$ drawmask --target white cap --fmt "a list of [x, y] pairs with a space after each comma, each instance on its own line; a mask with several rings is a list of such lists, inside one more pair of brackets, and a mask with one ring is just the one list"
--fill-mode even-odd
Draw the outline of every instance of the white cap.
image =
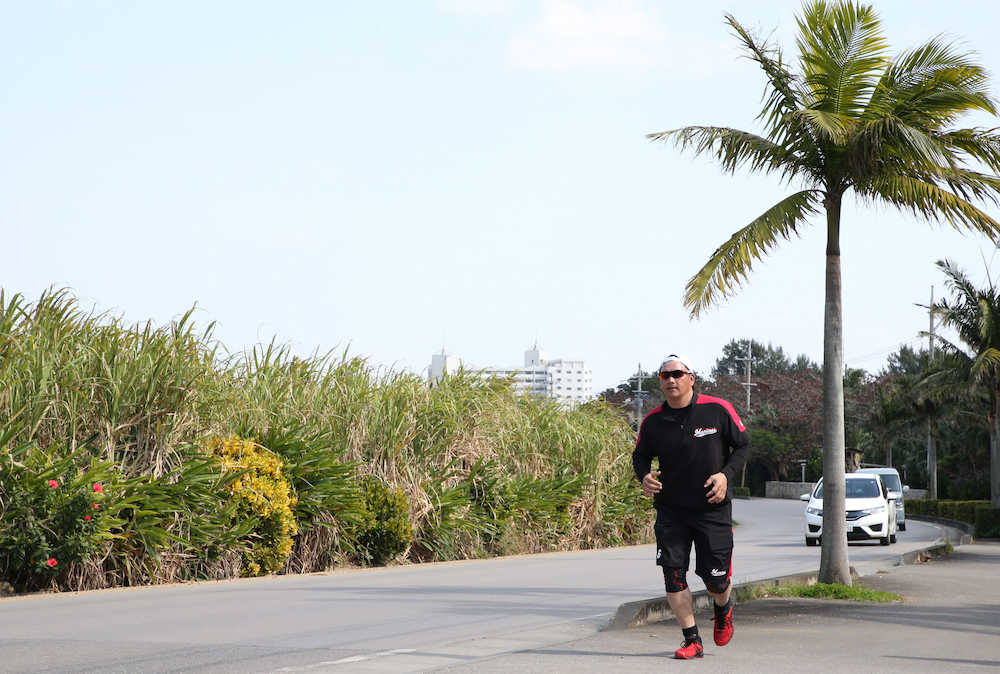
[[691, 364], [691, 361], [686, 357], [679, 354], [672, 353], [663, 358], [659, 368], [661, 371], [668, 362], [675, 361], [680, 362], [688, 371], [693, 373], [694, 369]]

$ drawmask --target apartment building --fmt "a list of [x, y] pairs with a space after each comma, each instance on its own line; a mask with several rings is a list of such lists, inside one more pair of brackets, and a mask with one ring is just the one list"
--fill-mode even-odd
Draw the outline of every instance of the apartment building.
[[[511, 379], [517, 393], [555, 399], [568, 406], [577, 405], [593, 397], [592, 371], [587, 369], [583, 360], [557, 359], [549, 359], [547, 354], [536, 345], [524, 352], [524, 365], [519, 367], [502, 367], [466, 368], [472, 370], [480, 370], [484, 376], [494, 376]], [[433, 355], [428, 372], [429, 381], [437, 381], [444, 373], [457, 371], [462, 365], [461, 360], [443, 350], [440, 354]]]

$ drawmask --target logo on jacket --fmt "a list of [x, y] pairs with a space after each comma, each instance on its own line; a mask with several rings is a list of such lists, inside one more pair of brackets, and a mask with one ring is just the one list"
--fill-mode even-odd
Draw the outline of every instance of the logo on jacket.
[[725, 571], [713, 568], [710, 572], [712, 576], [718, 577], [722, 576], [727, 575], [727, 572]]
[[717, 433], [717, 428], [713, 427], [708, 427], [706, 428], [700, 427], [694, 429], [693, 435], [697, 438], [705, 437], [706, 436]]

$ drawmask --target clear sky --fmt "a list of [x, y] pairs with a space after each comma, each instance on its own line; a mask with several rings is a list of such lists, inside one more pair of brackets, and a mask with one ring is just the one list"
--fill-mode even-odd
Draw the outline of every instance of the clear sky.
[[[671, 351], [686, 352], [699, 370], [707, 370], [730, 338], [753, 338], [822, 360], [824, 229], [821, 222], [768, 257], [737, 296], [691, 323], [681, 305], [683, 285], [721, 242], [795, 187], [772, 178], [722, 174], [715, 164], [645, 140], [645, 134], [691, 124], [725, 125], [755, 131], [764, 79], [722, 24], [727, 11], [793, 50], [795, 2], [500, 0], [131, 3], [37, 1], [0, 3], [0, 222], [0, 286], [34, 300], [47, 286], [70, 287], [84, 303], [138, 321], [167, 322], [197, 303], [199, 324], [218, 321], [217, 336], [233, 351], [276, 336], [302, 354], [346, 347], [378, 364], [421, 372], [443, 346], [472, 365], [517, 365], [535, 340], [553, 356], [586, 360], [599, 391]], [[890, 351], [926, 330], [929, 289], [944, 290], [933, 261], [951, 256], [979, 281], [995, 253], [992, 242], [890, 211], [857, 206], [852, 200], [842, 218], [846, 364], [876, 372]], [[961, 40], [1000, 81], [1000, 50], [994, 38], [999, 14], [990, 2], [897, 0], [876, 3], [895, 51], [942, 32]], [[966, 125], [998, 125], [982, 116]]]

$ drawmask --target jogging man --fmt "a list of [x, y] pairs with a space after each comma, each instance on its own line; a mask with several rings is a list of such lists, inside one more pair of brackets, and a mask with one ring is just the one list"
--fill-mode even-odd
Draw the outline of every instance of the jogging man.
[[[739, 475], [747, 459], [750, 445], [749, 434], [730, 402], [694, 392], [695, 376], [689, 359], [672, 353], [664, 359], [659, 370], [660, 386], [666, 401], [648, 414], [642, 422], [633, 456], [633, 466], [645, 495], [654, 497], [656, 516], [654, 528], [657, 544], [656, 562], [662, 569], [668, 601], [684, 635], [682, 646], [673, 654], [679, 659], [703, 657], [703, 647], [694, 618], [691, 593], [686, 582], [692, 542], [696, 552], [696, 574], [701, 577], [709, 594], [714, 600], [714, 642], [720, 646], [726, 645], [733, 636], [733, 604], [731, 586], [733, 537], [730, 486]], [[651, 470], [654, 457], [658, 460], [658, 470]]]

